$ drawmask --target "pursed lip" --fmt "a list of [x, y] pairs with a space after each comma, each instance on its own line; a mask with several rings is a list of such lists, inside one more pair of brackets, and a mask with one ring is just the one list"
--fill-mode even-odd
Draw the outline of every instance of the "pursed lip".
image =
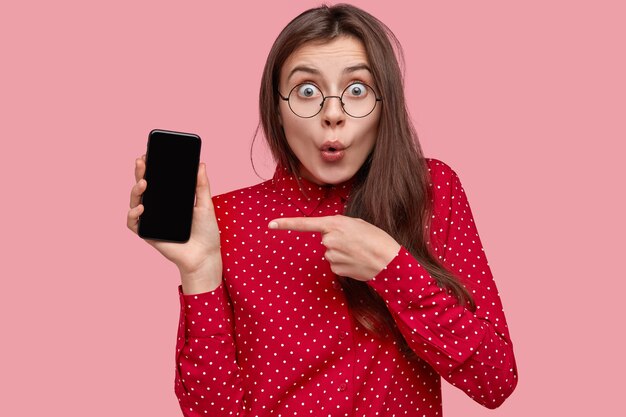
[[320, 149], [322, 151], [331, 151], [329, 150], [340, 151], [346, 149], [346, 146], [344, 145], [340, 142], [335, 140], [336, 141], [328, 141], [324, 142]]
[[346, 146], [340, 142], [336, 140], [328, 141], [324, 142], [320, 149], [321, 158], [328, 163], [337, 163], [343, 159], [345, 155], [346, 151], [345, 152]]

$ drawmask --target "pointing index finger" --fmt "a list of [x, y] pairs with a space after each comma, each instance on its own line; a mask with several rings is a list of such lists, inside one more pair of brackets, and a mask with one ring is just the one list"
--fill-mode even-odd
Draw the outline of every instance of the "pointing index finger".
[[329, 223], [327, 217], [295, 217], [293, 218], [280, 218], [272, 220], [268, 225], [269, 229], [282, 230], [289, 230], [305, 232], [320, 232], [325, 233], [329, 231]]

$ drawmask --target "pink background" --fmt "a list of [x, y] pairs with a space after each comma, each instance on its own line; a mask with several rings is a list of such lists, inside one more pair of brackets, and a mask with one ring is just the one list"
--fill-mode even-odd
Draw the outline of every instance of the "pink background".
[[[249, 149], [257, 121], [257, 92], [264, 59], [278, 31], [294, 16], [318, 1], [217, 2], [112, 1], [98, 2], [62, 1], [8, 2], [0, 10], [0, 119], [2, 147], [0, 155], [2, 259], [0, 300], [2, 392], [0, 416], [62, 415], [67, 416], [180, 415], [173, 389], [174, 348], [178, 316], [177, 269], [125, 228], [134, 159], [144, 152], [148, 132], [154, 127], [199, 133], [214, 194], [260, 182], [250, 166]], [[521, 381], [514, 395], [496, 412], [484, 409], [450, 386], [444, 386], [444, 411], [447, 416], [617, 415], [621, 409], [624, 367], [624, 279], [624, 189], [623, 158], [626, 108], [624, 8], [621, 1], [480, 1], [385, 1], [354, 1], [387, 23], [401, 40], [406, 52], [406, 86], [411, 110], [425, 153], [451, 164], [463, 181], [503, 300], [516, 349]], [[273, 166], [259, 140], [254, 149], [254, 161], [263, 178], [271, 176]]]

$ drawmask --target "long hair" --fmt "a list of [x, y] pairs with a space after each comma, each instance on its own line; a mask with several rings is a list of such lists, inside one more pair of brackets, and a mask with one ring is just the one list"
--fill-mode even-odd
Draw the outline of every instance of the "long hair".
[[[440, 263], [428, 247], [429, 227], [432, 210], [432, 191], [429, 186], [430, 178], [427, 165], [406, 108], [402, 74], [398, 60], [403, 61], [402, 49], [397, 39], [388, 27], [368, 13], [351, 5], [341, 4], [333, 6], [323, 6], [305, 11], [289, 23], [278, 36], [268, 56], [262, 78], [259, 103], [260, 107], [260, 124], [275, 161], [294, 173], [298, 173], [298, 160], [289, 147], [279, 120], [279, 101], [277, 93], [281, 68], [290, 55], [298, 48], [308, 42], [331, 41], [341, 36], [351, 36], [363, 42], [377, 90], [383, 98], [378, 135], [373, 150], [355, 176], [345, 215], [360, 218], [384, 230], [411, 253], [430, 274], [439, 286], [446, 289], [462, 303], [474, 309], [474, 303], [469, 293], [459, 280]], [[381, 338], [392, 334], [401, 342], [401, 347], [406, 350], [406, 344], [398, 332], [390, 313], [381, 297], [364, 282], [344, 277], [340, 277], [353, 317], [367, 329]]]

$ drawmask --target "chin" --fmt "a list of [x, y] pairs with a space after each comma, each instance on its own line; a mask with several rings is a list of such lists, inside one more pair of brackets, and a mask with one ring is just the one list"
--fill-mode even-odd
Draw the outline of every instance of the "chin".
[[314, 182], [323, 185], [337, 185], [347, 181], [351, 179], [355, 174], [357, 170], [345, 169], [347, 168], [342, 169], [338, 167], [328, 169], [321, 167], [318, 171], [310, 175]]

